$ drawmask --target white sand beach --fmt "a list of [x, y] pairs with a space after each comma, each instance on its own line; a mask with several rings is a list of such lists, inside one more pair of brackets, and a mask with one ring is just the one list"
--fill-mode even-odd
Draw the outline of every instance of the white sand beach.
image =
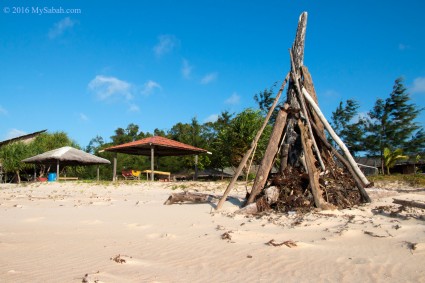
[[[148, 182], [106, 183], [90, 183], [78, 182], [58, 183], [54, 182], [31, 184], [0, 184], [0, 282], [425, 282], [425, 210], [407, 207], [406, 211], [392, 213], [400, 206], [391, 203], [393, 198], [425, 201], [425, 188], [368, 188], [373, 203], [346, 210], [314, 212], [304, 215], [268, 214], [260, 216], [234, 215], [245, 194], [244, 184], [240, 183], [231, 193], [232, 198], [219, 213], [214, 210], [214, 204], [184, 204], [162, 205], [171, 194], [185, 190], [221, 195], [228, 183], [189, 182], [153, 183]], [[272, 240], [276, 244], [287, 243], [277, 246], [266, 244]]]

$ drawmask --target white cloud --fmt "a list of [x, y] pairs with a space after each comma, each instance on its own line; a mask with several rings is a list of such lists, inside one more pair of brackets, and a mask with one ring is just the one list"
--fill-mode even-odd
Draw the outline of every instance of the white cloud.
[[208, 84], [216, 80], [218, 75], [215, 71], [214, 73], [210, 73], [204, 76], [201, 80], [201, 84]]
[[339, 93], [337, 91], [333, 90], [329, 89], [331, 90], [327, 90], [324, 92], [324, 96], [328, 97], [329, 98], [334, 98], [339, 97]]
[[160, 57], [165, 54], [170, 52], [177, 46], [179, 41], [178, 40], [174, 35], [160, 35], [158, 38], [158, 43], [154, 46], [153, 50], [155, 54], [159, 57]]
[[160, 89], [162, 88], [161, 85], [154, 81], [150, 80], [144, 84], [143, 89], [141, 92], [142, 94], [147, 95], [151, 94], [156, 89]]
[[211, 114], [211, 115], [207, 117], [204, 121], [204, 123], [211, 122], [213, 123], [217, 121], [219, 116], [218, 114]]
[[128, 100], [132, 99], [131, 88], [131, 84], [125, 81], [120, 80], [114, 77], [109, 77], [98, 75], [89, 83], [88, 88], [95, 93], [97, 97], [101, 100], [105, 100], [115, 96], [121, 96]]
[[79, 119], [82, 121], [88, 121], [89, 120], [88, 116], [83, 113], [79, 113]]
[[235, 91], [229, 98], [225, 100], [225, 103], [227, 104], [236, 105], [234, 104], [239, 104], [240, 100], [240, 97]]
[[0, 105], [0, 115], [7, 115], [8, 113], [8, 111]]
[[425, 93], [425, 77], [417, 77], [413, 82], [412, 93]]
[[17, 129], [13, 129], [9, 131], [6, 136], [6, 139], [11, 139], [22, 136], [28, 134], [25, 132]]
[[72, 20], [68, 17], [67, 17], [54, 24], [54, 26], [49, 30], [48, 37], [51, 39], [53, 39], [62, 35], [65, 31], [70, 29], [74, 26], [76, 22]]
[[407, 49], [410, 49], [410, 46], [408, 45], [402, 44], [404, 43], [399, 43], [398, 48], [400, 51], [403, 51]]
[[140, 108], [135, 104], [130, 104], [128, 111], [131, 112], [139, 112], [140, 110]]
[[189, 79], [191, 75], [192, 69], [193, 67], [189, 64], [188, 60], [184, 59], [183, 60], [182, 67], [181, 71], [184, 78]]
[[356, 123], [360, 121], [362, 119], [368, 118], [369, 117], [367, 112], [360, 112], [352, 118], [350, 122], [352, 123]]

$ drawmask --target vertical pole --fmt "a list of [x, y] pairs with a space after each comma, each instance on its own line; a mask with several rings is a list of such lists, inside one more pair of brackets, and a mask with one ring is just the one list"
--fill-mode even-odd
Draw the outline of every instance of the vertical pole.
[[59, 181], [59, 168], [60, 170], [59, 165], [59, 160], [57, 160], [57, 171], [56, 169], [57, 173], [56, 180], [54, 181]]
[[99, 165], [97, 167], [97, 180], [98, 182], [100, 178]]
[[117, 169], [117, 153], [115, 153], [113, 161], [113, 180], [114, 182], [117, 181], [116, 171]]
[[154, 146], [151, 144], [150, 143], [151, 149], [151, 181], [154, 181]]
[[198, 155], [195, 155], [195, 171], [194, 180], [197, 180], [198, 176]]

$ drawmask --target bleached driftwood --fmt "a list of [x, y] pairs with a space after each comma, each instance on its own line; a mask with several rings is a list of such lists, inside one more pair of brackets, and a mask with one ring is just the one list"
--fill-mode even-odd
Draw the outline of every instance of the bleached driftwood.
[[320, 129], [318, 129], [316, 125], [313, 123], [313, 128], [324, 146], [339, 160], [350, 173], [354, 180], [361, 196], [364, 201], [369, 203], [372, 201], [371, 200], [364, 188], [365, 185], [358, 176], [357, 176], [347, 160], [326, 140], [325, 136], [322, 135]]
[[308, 101], [314, 110], [321, 120], [325, 127], [328, 132], [338, 145], [344, 153], [348, 161], [358, 177], [360, 178], [367, 188], [370, 184], [367, 179], [361, 171], [358, 166], [351, 154], [346, 146], [332, 128], [324, 116], [320, 109], [309, 94], [305, 88], [302, 88], [302, 92], [307, 101]]
[[278, 151], [281, 138], [286, 122], [288, 105], [286, 103], [283, 109], [279, 110], [269, 141], [266, 151], [258, 169], [256, 177], [249, 197], [247, 202], [248, 204], [253, 203], [256, 197], [261, 191], [264, 187], [267, 181], [268, 176], [273, 165], [274, 159]]
[[299, 100], [303, 114], [304, 114], [305, 119], [312, 144], [316, 152], [316, 155], [322, 169], [324, 172], [326, 169], [324, 163], [321, 157], [319, 149], [315, 140], [314, 137], [311, 125], [307, 111], [307, 109], [305, 101], [303, 96], [301, 92], [301, 88], [299, 84], [299, 78], [298, 71], [299, 70], [295, 69], [295, 65], [293, 55], [294, 57], [293, 51], [290, 52], [291, 66], [292, 66], [291, 70], [291, 74], [292, 74], [295, 87], [299, 96]]
[[216, 210], [219, 210], [223, 205], [228, 195], [236, 182], [247, 162], [258, 142], [277, 104], [289, 78], [289, 72], [284, 80], [274, 101], [270, 108], [261, 128], [257, 133], [253, 141], [252, 141], [250, 149], [246, 152], [241, 161], [231, 181], [222, 196], [217, 205]]
[[182, 202], [203, 203], [209, 203], [213, 201], [218, 199], [219, 198], [213, 195], [199, 193], [187, 192], [183, 192], [181, 193], [177, 193], [173, 194], [165, 201], [164, 205], [170, 205], [176, 203]]

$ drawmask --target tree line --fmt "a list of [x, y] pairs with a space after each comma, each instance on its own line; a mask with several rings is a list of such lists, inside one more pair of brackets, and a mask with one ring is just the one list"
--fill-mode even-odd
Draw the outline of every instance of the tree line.
[[[208, 122], [201, 124], [195, 116], [189, 123], [178, 122], [167, 131], [156, 129], [151, 133], [141, 131], [139, 125], [132, 123], [125, 128], [116, 128], [108, 143], [102, 136], [95, 136], [84, 149], [62, 132], [52, 133], [43, 133], [36, 137], [32, 143], [26, 144], [19, 142], [9, 144], [0, 148], [0, 157], [5, 171], [15, 173], [15, 177], [20, 179], [20, 171], [30, 172], [34, 166], [22, 163], [22, 159], [64, 146], [72, 146], [107, 159], [112, 160], [113, 153], [102, 151], [108, 147], [121, 144], [156, 135], [165, 137], [211, 151], [213, 155], [200, 155], [198, 161], [198, 166], [201, 170], [205, 168], [223, 169], [229, 167], [237, 167], [262, 124], [265, 116], [274, 100], [273, 95], [275, 85], [254, 95], [254, 99], [258, 105], [258, 109], [248, 108], [239, 113], [222, 112], [214, 122]], [[331, 121], [333, 127], [355, 157], [362, 155], [381, 159], [382, 172], [400, 158], [419, 158], [425, 151], [425, 131], [416, 120], [422, 109], [413, 104], [401, 77], [395, 80], [391, 94], [385, 99], [377, 99], [372, 109], [365, 115], [361, 116], [358, 112], [360, 105], [356, 100], [350, 99], [345, 102], [341, 102], [332, 114]], [[186, 170], [191, 170], [194, 166], [194, 156], [171, 157], [161, 157], [156, 165], [161, 171], [180, 172]], [[150, 157], [118, 154], [117, 170], [126, 169], [137, 169], [142, 170], [150, 168]], [[258, 144], [253, 160], [254, 164], [260, 162], [267, 145], [276, 115], [272, 116]], [[69, 174], [76, 174], [84, 179], [96, 179], [96, 168], [90, 167], [68, 167]], [[100, 173], [102, 179], [112, 179], [112, 174], [111, 166], [101, 166]], [[45, 174], [49, 169], [44, 166], [36, 167], [39, 176]]]
[[343, 103], [342, 101], [337, 108], [332, 114], [332, 123], [335, 130], [342, 139], [351, 152], [356, 156], [363, 155], [380, 159], [381, 163], [381, 173], [385, 172], [389, 173], [389, 169], [396, 161], [400, 159], [416, 161], [420, 159], [425, 152], [425, 133], [424, 129], [416, 120], [418, 116], [424, 109], [419, 107], [412, 102], [409, 94], [403, 83], [403, 78], [396, 78], [392, 91], [386, 99], [378, 98], [373, 107], [366, 115], [361, 116], [358, 112], [360, 105], [356, 100], [350, 99]]

